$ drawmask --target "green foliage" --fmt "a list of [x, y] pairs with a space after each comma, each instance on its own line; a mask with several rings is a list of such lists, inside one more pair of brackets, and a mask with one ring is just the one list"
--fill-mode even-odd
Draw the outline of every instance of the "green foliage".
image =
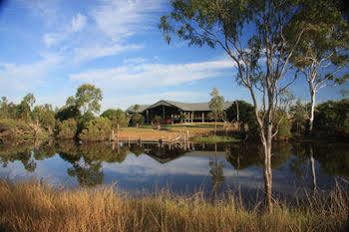
[[194, 137], [193, 140], [194, 142], [203, 143], [210, 143], [214, 144], [219, 143], [225, 143], [240, 142], [240, 140], [236, 138], [228, 136], [201, 136], [199, 137]]
[[76, 119], [80, 117], [81, 117], [81, 113], [80, 113], [79, 109], [74, 106], [62, 106], [64, 107], [60, 108], [56, 114], [56, 119], [60, 121], [68, 120], [69, 119]]
[[86, 112], [97, 113], [100, 111], [100, 102], [103, 98], [101, 89], [97, 88], [93, 85], [89, 84], [83, 84], [78, 88], [74, 98], [70, 97], [67, 101], [67, 104], [75, 104], [78, 109], [83, 113], [81, 114], [85, 114]]
[[315, 114], [314, 125], [314, 129], [323, 131], [330, 135], [340, 135], [344, 134], [349, 135], [349, 99], [344, 99], [339, 101], [328, 101], [318, 105], [316, 108]]
[[239, 121], [243, 126], [244, 124], [248, 125], [249, 130], [251, 133], [255, 133], [257, 129], [256, 119], [254, 107], [251, 104], [241, 100], [236, 100], [226, 111], [226, 116], [228, 121], [233, 122], [237, 122]]
[[89, 122], [95, 119], [96, 118], [92, 112], [87, 112], [81, 116], [77, 119], [78, 124], [77, 133], [80, 134], [83, 130], [87, 128]]
[[307, 131], [309, 116], [310, 105], [308, 104], [304, 104], [300, 101], [298, 100], [295, 104], [291, 106], [289, 110], [292, 121], [292, 125], [291, 129], [292, 133], [294, 133], [298, 135], [305, 135], [306, 131]]
[[50, 134], [52, 134], [54, 128], [56, 123], [55, 114], [55, 113], [53, 110], [51, 105], [46, 104], [46, 105], [35, 106], [33, 112], [33, 120], [39, 122], [40, 126], [44, 129]]
[[133, 108], [133, 109], [137, 114], [140, 109], [140, 105], [136, 104], [135, 104]]
[[74, 139], [77, 133], [77, 123], [75, 119], [69, 119], [61, 122], [59, 122], [57, 124], [57, 130], [56, 137], [60, 139]]
[[[347, 51], [349, 47], [349, 33], [348, 35], [349, 25], [347, 22], [341, 15], [338, 1], [321, 0], [307, 0], [309, 1], [304, 1], [302, 10], [299, 11], [290, 27], [298, 27], [300, 22], [301, 22], [305, 25], [303, 35], [298, 46], [297, 46], [291, 59], [294, 65], [307, 75], [314, 80], [313, 84], [317, 85], [319, 82], [330, 81], [342, 82], [345, 76], [335, 76], [334, 74], [338, 72], [333, 68], [324, 70], [322, 66], [328, 66], [329, 64], [341, 68], [348, 64], [349, 58]], [[285, 34], [290, 37], [294, 36], [291, 29], [290, 33]]]
[[104, 141], [110, 139], [110, 138], [112, 131], [112, 125], [109, 119], [108, 118], [100, 117], [101, 118], [96, 118], [88, 122], [86, 128], [82, 130], [82, 131], [79, 135], [80, 140], [93, 141]]
[[17, 118], [28, 122], [31, 121], [32, 117], [32, 109], [34, 104], [36, 100], [33, 94], [30, 93], [26, 95], [21, 102], [17, 107], [17, 111], [16, 114]]
[[132, 126], [139, 126], [144, 124], [144, 119], [143, 115], [142, 115], [138, 113], [135, 113], [137, 114], [133, 114], [131, 117], [130, 124]]
[[113, 128], [117, 128], [118, 124], [121, 127], [127, 127], [130, 119], [127, 116], [121, 109], [108, 109], [101, 114], [101, 117], [107, 118], [111, 121], [112, 127]]
[[222, 120], [224, 117], [224, 97], [220, 95], [218, 89], [214, 88], [210, 94], [211, 95], [211, 99], [209, 103], [209, 108], [210, 108], [212, 112], [211, 112], [209, 117], [210, 117], [215, 121]]
[[[292, 137], [291, 130], [292, 125], [291, 121], [287, 118], [287, 115], [284, 115], [280, 122], [278, 126], [278, 132], [276, 136], [276, 139], [281, 140], [286, 140]], [[284, 111], [283, 114], [286, 114]]]
[[0, 140], [4, 140], [25, 139], [33, 139], [41, 135], [36, 133], [36, 132], [32, 126], [26, 122], [21, 120], [7, 119], [0, 119]]

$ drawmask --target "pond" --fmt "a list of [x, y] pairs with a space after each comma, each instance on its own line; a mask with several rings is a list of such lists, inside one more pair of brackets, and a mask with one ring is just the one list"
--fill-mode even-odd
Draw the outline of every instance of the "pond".
[[[258, 147], [254, 145], [232, 144], [192, 144], [180, 145], [152, 144], [110, 144], [104, 143], [82, 144], [76, 144], [72, 141], [51, 141], [37, 146], [33, 144], [9, 145], [0, 145], [0, 177], [14, 180], [30, 178], [42, 179], [54, 185], [61, 185], [71, 188], [79, 186], [97, 186], [101, 184], [115, 184], [118, 190], [133, 194], [153, 193], [163, 188], [178, 194], [190, 194], [199, 191], [209, 194], [223, 193], [227, 191], [243, 193], [244, 197], [254, 197], [262, 194], [264, 185], [263, 180], [262, 160]], [[275, 195], [291, 197], [298, 196], [302, 192], [317, 189], [326, 191], [334, 188], [337, 183], [348, 183], [349, 177], [349, 145], [343, 144], [275, 144], [272, 157], [273, 179], [273, 190]]]

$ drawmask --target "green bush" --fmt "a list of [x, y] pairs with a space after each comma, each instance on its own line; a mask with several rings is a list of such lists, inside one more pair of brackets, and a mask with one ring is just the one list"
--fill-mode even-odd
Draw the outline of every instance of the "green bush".
[[304, 104], [300, 101], [298, 101], [293, 105], [291, 106], [289, 111], [290, 113], [292, 123], [291, 128], [291, 132], [298, 135], [304, 135], [309, 127], [308, 125], [309, 121], [308, 119], [310, 114], [310, 105], [308, 104]]
[[129, 123], [130, 119], [121, 109], [108, 109], [101, 114], [101, 117], [107, 118], [111, 121], [112, 127], [112, 128], [116, 129], [118, 125], [121, 127], [127, 127]]
[[292, 136], [291, 131], [292, 124], [291, 121], [288, 116], [287, 112], [286, 112], [282, 110], [278, 110], [276, 113], [276, 116], [274, 120], [274, 124], [277, 128], [278, 129], [277, 134], [275, 138], [277, 140], [286, 140], [290, 138]]
[[74, 139], [77, 133], [77, 124], [76, 120], [72, 119], [69, 119], [62, 122], [58, 122], [57, 128], [57, 132], [56, 137], [62, 139]]
[[244, 125], [247, 125], [248, 129], [248, 134], [253, 137], [257, 135], [258, 133], [258, 126], [256, 120], [255, 111], [253, 105], [244, 101], [240, 100], [238, 100], [233, 103], [226, 111], [226, 119], [231, 122], [235, 122], [236, 123], [238, 118], [242, 129], [245, 129]]
[[290, 120], [286, 118], [283, 118], [279, 125], [278, 132], [276, 138], [279, 139], [286, 140], [290, 138], [292, 136], [291, 131], [292, 124]]
[[110, 139], [112, 132], [112, 126], [110, 120], [106, 118], [102, 117], [98, 118], [95, 118], [95, 119], [88, 122], [87, 127], [79, 134], [79, 138], [82, 140], [89, 141], [104, 141]]
[[48, 137], [47, 136], [39, 126], [19, 120], [7, 119], [1, 119], [0, 122], [0, 139], [4, 141], [4, 140], [25, 139], [32, 139], [37, 138]]
[[130, 121], [131, 126], [139, 126], [144, 124], [144, 119], [143, 115], [142, 115], [138, 113], [134, 114], [133, 114]]
[[339, 101], [328, 101], [318, 105], [316, 108], [315, 112], [314, 125], [314, 129], [326, 132], [326, 134], [331, 135], [338, 135], [349, 134], [349, 99], [344, 99]]

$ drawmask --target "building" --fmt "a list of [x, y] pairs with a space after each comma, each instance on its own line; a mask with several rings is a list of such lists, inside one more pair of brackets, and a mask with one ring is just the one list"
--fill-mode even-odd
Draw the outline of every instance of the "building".
[[[151, 105], [139, 105], [138, 112], [144, 116], [146, 124], [152, 122], [156, 116], [160, 116], [164, 124], [165, 123], [193, 122], [204, 122], [211, 121], [207, 115], [211, 112], [208, 102], [204, 103], [185, 103], [165, 100], [161, 100]], [[138, 113], [134, 110], [135, 106], [130, 106], [126, 111], [126, 113], [131, 114]], [[224, 110], [227, 110], [234, 102], [224, 102]]]

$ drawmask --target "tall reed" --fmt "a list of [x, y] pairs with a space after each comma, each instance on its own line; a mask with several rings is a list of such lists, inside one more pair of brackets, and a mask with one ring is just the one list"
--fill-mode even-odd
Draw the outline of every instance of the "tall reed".
[[193, 231], [197, 232], [205, 231], [209, 232], [218, 231], [315, 231], [345, 231], [348, 222], [349, 202], [349, 193], [339, 188], [325, 195], [318, 194], [310, 196], [293, 207], [276, 203], [274, 211], [270, 214], [266, 213], [258, 208], [252, 209], [246, 209], [232, 196], [214, 203], [206, 201], [199, 193], [189, 197], [177, 196], [162, 192], [154, 196], [146, 196], [138, 198], [128, 196], [117, 192], [111, 187], [105, 187], [93, 189], [82, 189], [68, 190], [54, 188], [36, 181], [13, 182], [2, 180], [0, 184], [0, 231], [83, 231], [148, 231]]

